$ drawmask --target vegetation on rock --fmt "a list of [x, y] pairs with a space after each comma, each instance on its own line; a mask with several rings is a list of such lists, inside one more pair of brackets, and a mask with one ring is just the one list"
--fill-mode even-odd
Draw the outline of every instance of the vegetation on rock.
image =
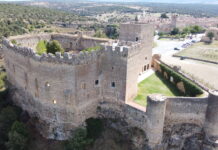
[[90, 47], [83, 50], [81, 51], [86, 52], [97, 51], [101, 49], [101, 47], [100, 46], [96, 46], [94, 47]]
[[15, 121], [12, 126], [10, 132], [8, 134], [8, 139], [9, 139], [7, 143], [6, 144], [9, 150], [26, 150], [27, 148], [29, 138], [29, 134], [27, 130], [26, 129], [26, 125], [21, 122], [17, 121]]

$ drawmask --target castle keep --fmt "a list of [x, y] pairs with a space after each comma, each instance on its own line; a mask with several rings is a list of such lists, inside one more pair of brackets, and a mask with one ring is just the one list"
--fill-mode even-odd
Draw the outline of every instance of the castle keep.
[[[191, 123], [205, 129], [207, 136], [207, 140], [213, 143], [218, 135], [218, 117], [218, 111], [214, 106], [218, 106], [218, 96], [217, 92], [211, 92], [208, 97], [198, 98], [190, 98], [184, 97], [174, 98], [170, 98], [159, 95], [151, 95], [148, 99], [147, 110], [140, 110], [128, 104], [137, 94], [137, 77], [151, 67], [153, 35], [154, 31], [152, 26], [147, 24], [133, 23], [128, 24], [121, 24], [120, 36], [118, 41], [86, 37], [79, 35], [55, 34], [28, 35], [8, 38], [3, 40], [3, 51], [8, 79], [10, 83], [14, 102], [25, 110], [33, 117], [37, 117], [39, 121], [38, 129], [43, 136], [47, 138], [63, 140], [68, 138], [72, 130], [84, 125], [86, 119], [93, 117], [122, 119], [128, 123], [128, 126], [139, 128], [145, 132], [148, 139], [148, 144], [152, 149], [161, 145], [163, 138], [164, 128], [178, 124], [187, 123]], [[36, 45], [41, 40], [58, 40], [65, 50], [64, 54], [58, 53], [54, 54], [44, 54], [40, 56], [36, 53]], [[97, 51], [83, 52], [82, 49], [100, 45], [101, 49]], [[15, 39], [18, 44], [14, 46], [10, 41]]]

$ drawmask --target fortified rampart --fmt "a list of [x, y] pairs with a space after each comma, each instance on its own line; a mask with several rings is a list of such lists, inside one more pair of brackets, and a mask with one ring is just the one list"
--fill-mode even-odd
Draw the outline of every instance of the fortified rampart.
[[[121, 30], [121, 38], [119, 42], [109, 41], [93, 38], [54, 34], [46, 35], [32, 35], [25, 40], [25, 37], [20, 37], [15, 41], [22, 46], [13, 45], [8, 39], [3, 39], [3, 50], [6, 70], [8, 75], [8, 79], [11, 85], [11, 90], [14, 102], [28, 112], [33, 117], [37, 117], [39, 121], [38, 127], [41, 134], [47, 138], [63, 140], [69, 137], [72, 130], [76, 128], [84, 125], [86, 119], [93, 117], [108, 118], [116, 119], [126, 122], [126, 128], [136, 127], [144, 131], [147, 137], [144, 141], [147, 141], [150, 148], [157, 149], [157, 147], [166, 147], [163, 143], [166, 130], [175, 125], [187, 123], [188, 124], [194, 124], [200, 128], [205, 129], [207, 140], [214, 145], [218, 134], [216, 126], [218, 125], [217, 116], [217, 110], [218, 96], [216, 92], [210, 92], [209, 97], [198, 98], [176, 97], [166, 97], [159, 95], [152, 95], [148, 97], [148, 103], [146, 111], [139, 110], [131, 105], [127, 104], [136, 94], [137, 90], [137, 81], [138, 75], [149, 68], [151, 63], [151, 52], [153, 32], [150, 27], [147, 36], [135, 41], [132, 39], [138, 39], [134, 36], [130, 39], [125, 39]], [[55, 55], [51, 54], [44, 54], [40, 56], [35, 52], [36, 43], [42, 39], [48, 41], [54, 39], [59, 41], [66, 50], [74, 49], [81, 52], [74, 54], [67, 52], [63, 54], [57, 53]], [[79, 51], [84, 47], [100, 45], [102, 50], [87, 52]], [[143, 28], [143, 23], [138, 27]], [[134, 24], [131, 25], [134, 29]]]

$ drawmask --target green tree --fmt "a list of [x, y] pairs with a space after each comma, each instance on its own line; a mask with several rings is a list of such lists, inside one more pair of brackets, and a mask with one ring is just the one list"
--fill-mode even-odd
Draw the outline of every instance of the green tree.
[[191, 28], [187, 27], [183, 29], [182, 33], [185, 34], [189, 34], [190, 33], [190, 29]]
[[169, 18], [166, 13], [162, 13], [160, 17], [160, 18], [164, 18], [163, 19]]
[[7, 146], [9, 150], [26, 150], [27, 148], [29, 137], [28, 132], [25, 125], [23, 123], [16, 121], [15, 121], [12, 126], [10, 131], [8, 135], [9, 139], [10, 140], [6, 143], [6, 147]]
[[56, 54], [54, 53], [59, 52], [63, 53], [64, 51], [64, 50], [61, 46], [59, 42], [55, 40], [52, 41], [47, 43], [46, 45], [47, 53], [49, 53]]
[[179, 28], [175, 28], [171, 31], [171, 35], [175, 35], [180, 33]]
[[102, 120], [93, 118], [90, 118], [86, 120], [86, 124], [87, 134], [88, 138], [95, 139], [97, 139], [101, 134], [103, 130], [103, 124]]
[[107, 25], [105, 29], [105, 34], [106, 32], [107, 37], [114, 39], [117, 39], [119, 35], [118, 30], [118, 26], [116, 25]]
[[208, 31], [207, 36], [210, 40], [211, 43], [214, 37], [214, 33], [213, 32], [209, 32]]
[[158, 34], [161, 38], [162, 36], [163, 38], [164, 34], [163, 32], [159, 32]]
[[76, 130], [73, 138], [72, 138], [66, 142], [65, 146], [65, 150], [84, 150], [86, 146], [92, 143], [93, 141], [92, 139], [88, 139], [87, 137], [87, 133], [86, 129], [80, 128]]
[[17, 113], [14, 107], [9, 106], [7, 107], [2, 109], [2, 111], [0, 113], [0, 148], [3, 147], [4, 147], [4, 143], [7, 141], [8, 137], [8, 132], [9, 132], [12, 125], [14, 121], [15, 121], [19, 118], [18, 117]]

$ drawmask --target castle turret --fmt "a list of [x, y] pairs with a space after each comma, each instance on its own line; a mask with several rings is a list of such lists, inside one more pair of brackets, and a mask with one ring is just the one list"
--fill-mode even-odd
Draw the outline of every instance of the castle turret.
[[162, 140], [164, 123], [166, 106], [166, 97], [165, 97], [161, 95], [155, 95], [157, 94], [148, 96], [147, 100], [147, 111], [146, 113], [149, 118], [149, 120], [146, 128], [147, 132], [147, 136], [149, 140], [148, 143], [151, 148], [154, 148], [161, 144]]
[[208, 145], [213, 145], [213, 150], [218, 150], [218, 91], [210, 91], [209, 94], [208, 104], [206, 116], [205, 124], [204, 128], [206, 137], [205, 136], [206, 143], [210, 144]]
[[178, 15], [172, 15], [171, 20], [171, 24], [174, 29], [177, 25], [177, 21]]

